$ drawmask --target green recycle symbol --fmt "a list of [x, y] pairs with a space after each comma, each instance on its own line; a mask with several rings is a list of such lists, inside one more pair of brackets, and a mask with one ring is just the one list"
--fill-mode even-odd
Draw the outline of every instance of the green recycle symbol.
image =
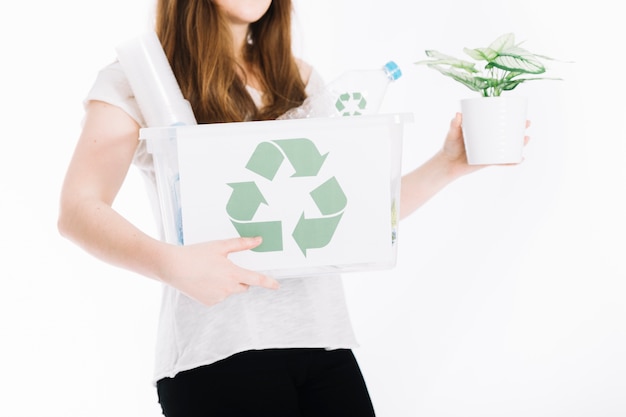
[[[259, 143], [244, 168], [272, 182], [286, 156], [295, 172], [291, 177], [316, 177], [329, 153], [321, 155], [313, 142], [305, 138], [275, 140]], [[307, 250], [322, 248], [329, 244], [336, 230], [347, 203], [347, 198], [335, 177], [333, 176], [308, 193], [319, 210], [321, 217], [307, 218], [303, 211], [291, 235], [306, 258]], [[226, 210], [233, 225], [241, 237], [263, 236], [262, 244], [251, 250], [261, 252], [283, 251], [283, 233], [282, 222], [278, 220], [268, 221], [252, 221], [261, 204], [269, 205], [255, 181], [227, 183], [233, 190], [226, 206]]]
[[361, 92], [344, 92], [346, 93], [340, 94], [335, 104], [335, 109], [344, 116], [352, 116], [361, 115], [363, 110], [367, 107], [367, 102], [364, 96]]

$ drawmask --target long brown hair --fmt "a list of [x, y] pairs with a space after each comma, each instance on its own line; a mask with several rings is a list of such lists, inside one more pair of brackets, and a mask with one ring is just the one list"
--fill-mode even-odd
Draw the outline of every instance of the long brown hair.
[[229, 122], [249, 120], [263, 120], [274, 119], [289, 109], [300, 105], [306, 97], [304, 84], [291, 49], [291, 0], [272, 0], [270, 7], [261, 19], [250, 26], [249, 41], [244, 56], [248, 65], [254, 69], [263, 90], [263, 106], [258, 110], [246, 88], [245, 83], [237, 74], [230, 30], [218, 6], [210, 0], [158, 0], [156, 12], [156, 32], [162, 44], [184, 96], [190, 102], [199, 123]]

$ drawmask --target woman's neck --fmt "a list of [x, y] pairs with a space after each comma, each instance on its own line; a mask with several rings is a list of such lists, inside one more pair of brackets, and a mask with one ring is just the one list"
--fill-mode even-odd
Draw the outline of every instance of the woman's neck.
[[258, 79], [255, 69], [251, 67], [249, 62], [245, 58], [245, 51], [247, 47], [249, 29], [249, 25], [243, 25], [231, 24], [231, 31], [233, 42], [233, 51], [235, 60], [239, 67], [237, 70], [242, 72], [239, 75], [246, 84], [260, 91], [262, 90], [261, 85]]

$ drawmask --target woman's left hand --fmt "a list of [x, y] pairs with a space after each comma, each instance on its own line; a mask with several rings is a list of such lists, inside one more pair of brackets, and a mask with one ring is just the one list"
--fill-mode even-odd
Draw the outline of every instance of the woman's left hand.
[[[442, 147], [435, 155], [419, 167], [402, 177], [400, 208], [400, 218], [404, 218], [413, 212], [455, 179], [476, 171], [489, 165], [468, 165], [462, 129], [462, 113], [457, 113], [451, 122], [450, 126]], [[529, 138], [525, 136], [524, 143], [528, 142]], [[531, 124], [527, 120], [526, 127]]]
[[[451, 174], [455, 177], [462, 176], [478, 170], [489, 165], [469, 165], [467, 161], [467, 156], [463, 137], [462, 126], [462, 113], [457, 113], [450, 123], [450, 127], [442, 148], [441, 153], [445, 160], [449, 163]], [[524, 136], [524, 146], [528, 143], [530, 137]], [[526, 128], [530, 127], [530, 121], [526, 121]]]

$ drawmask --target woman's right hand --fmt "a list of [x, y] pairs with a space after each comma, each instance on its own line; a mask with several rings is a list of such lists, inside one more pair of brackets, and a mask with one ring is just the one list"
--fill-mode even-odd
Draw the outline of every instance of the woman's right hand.
[[100, 101], [90, 101], [87, 106], [83, 129], [67, 171], [61, 194], [58, 226], [61, 234], [101, 260], [173, 286], [189, 296], [206, 305], [213, 305], [230, 295], [244, 291], [251, 285], [273, 288], [278, 286], [276, 281], [262, 274], [238, 267], [227, 258], [230, 253], [252, 249], [261, 243], [261, 238], [237, 238], [186, 246], [178, 246], [167, 244], [147, 235], [132, 224], [111, 206], [125, 178], [138, 145], [139, 124], [120, 108]]
[[251, 286], [258, 286], [270, 289], [277, 289], [279, 285], [277, 281], [263, 274], [242, 268], [231, 262], [227, 257], [230, 253], [252, 249], [261, 243], [261, 237], [253, 238], [236, 238], [213, 241], [185, 246], [168, 246], [168, 253], [163, 259], [162, 270], [160, 274], [162, 281], [172, 286], [188, 296], [205, 305], [209, 306], [219, 303], [231, 295], [246, 291]]

